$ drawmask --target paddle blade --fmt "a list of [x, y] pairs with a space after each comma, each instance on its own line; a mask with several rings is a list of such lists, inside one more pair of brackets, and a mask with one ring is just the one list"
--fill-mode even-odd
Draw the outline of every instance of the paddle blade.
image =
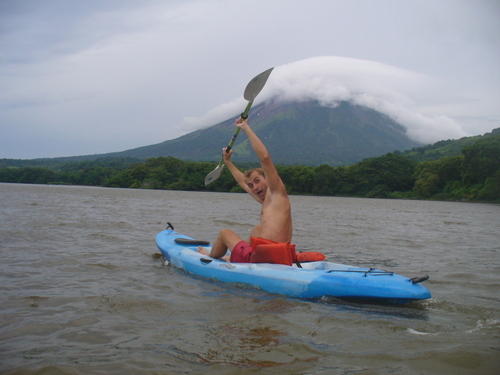
[[267, 81], [271, 73], [274, 68], [271, 68], [261, 73], [252, 79], [248, 84], [244, 92], [244, 99], [248, 101], [253, 102], [256, 96], [260, 93]]
[[[248, 84], [245, 90], [244, 95], [245, 100], [249, 101], [249, 102], [244, 113], [242, 113], [242, 118], [248, 118], [248, 113], [252, 105], [252, 103], [255, 98], [260, 92], [266, 83], [271, 73], [274, 68], [270, 68], [253, 78]], [[206, 186], [220, 177], [221, 174], [224, 167], [223, 160], [222, 158], [221, 161], [217, 167], [205, 177], [205, 185]], [[237, 128], [227, 148], [226, 153], [231, 149], [238, 134], [241, 128]]]
[[223, 164], [219, 164], [215, 169], [206, 176], [205, 181], [205, 186], [206, 186], [212, 182], [219, 178], [225, 165]]

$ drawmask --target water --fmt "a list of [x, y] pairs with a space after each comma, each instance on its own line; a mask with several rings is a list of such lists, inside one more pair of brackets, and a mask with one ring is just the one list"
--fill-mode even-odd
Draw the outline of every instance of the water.
[[500, 262], [500, 205], [443, 202], [359, 199], [327, 197], [292, 197], [295, 233], [294, 241], [299, 250], [321, 250], [331, 261], [386, 269], [409, 277], [430, 275], [426, 285], [433, 294], [433, 299], [404, 306], [390, 306], [350, 303], [327, 298], [320, 301], [290, 299], [251, 289], [201, 279], [164, 264], [155, 246], [154, 237], [169, 221], [181, 232], [196, 238], [213, 241], [220, 227], [230, 227], [245, 237], [259, 218], [259, 206], [246, 194], [233, 194], [32, 185], [0, 184], [0, 246], [1, 256], [0, 293], [1, 313], [0, 336], [0, 374], [247, 374], [497, 374], [500, 367]]

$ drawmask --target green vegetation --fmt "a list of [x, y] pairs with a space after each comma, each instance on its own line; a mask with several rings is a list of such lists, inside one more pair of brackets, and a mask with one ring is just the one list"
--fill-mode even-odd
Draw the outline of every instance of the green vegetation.
[[443, 140], [427, 146], [417, 147], [404, 151], [402, 155], [419, 162], [424, 161], [438, 160], [439, 159], [448, 156], [453, 156], [460, 155], [464, 147], [471, 145], [484, 138], [494, 135], [500, 135], [500, 128], [495, 128], [492, 132], [481, 135], [469, 137], [464, 137], [457, 140]]
[[[500, 134], [489, 134], [475, 138], [475, 142], [467, 141], [460, 154], [452, 153], [433, 160], [417, 161], [400, 152], [391, 153], [378, 157], [370, 158], [349, 166], [332, 167], [326, 164], [317, 167], [301, 166], [278, 166], [277, 168], [290, 193], [295, 194], [388, 198], [424, 199], [466, 201], [500, 202]], [[141, 161], [137, 159], [109, 158], [58, 165], [51, 169], [35, 165], [23, 166], [5, 166], [0, 169], [0, 182], [43, 184], [68, 184], [128, 188], [158, 189], [200, 191], [238, 192], [243, 191], [235, 183], [227, 168], [216, 182], [205, 188], [204, 177], [215, 168], [215, 163], [201, 162], [186, 162], [173, 157], [159, 157]], [[444, 141], [438, 146], [426, 147], [424, 151], [412, 150], [412, 152], [424, 154], [429, 150], [436, 150], [451, 146], [450, 142]], [[249, 163], [245, 168], [253, 166]]]

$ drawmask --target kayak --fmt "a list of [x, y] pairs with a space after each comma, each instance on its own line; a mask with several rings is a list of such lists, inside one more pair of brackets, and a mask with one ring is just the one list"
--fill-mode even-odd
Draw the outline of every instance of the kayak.
[[327, 296], [343, 299], [389, 303], [406, 303], [431, 298], [431, 292], [420, 283], [427, 280], [429, 276], [410, 278], [404, 277], [395, 273], [378, 269], [353, 266], [325, 261], [302, 262], [300, 267], [295, 264], [291, 266], [279, 264], [261, 263], [232, 263], [210, 257], [197, 252], [198, 247], [202, 246], [210, 252], [210, 244], [205, 241], [199, 241], [170, 229], [166, 229], [158, 233], [156, 237], [156, 243], [158, 248], [170, 264], [195, 275], [230, 283], [243, 283], [260, 289], [267, 292], [303, 299], [316, 299]]

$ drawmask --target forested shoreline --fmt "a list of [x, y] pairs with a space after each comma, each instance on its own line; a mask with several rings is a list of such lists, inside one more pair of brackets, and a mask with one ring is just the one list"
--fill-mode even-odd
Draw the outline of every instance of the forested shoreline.
[[[460, 155], [448, 156], [435, 160], [417, 162], [405, 156], [400, 152], [389, 153], [379, 157], [370, 158], [349, 166], [332, 167], [325, 164], [317, 167], [299, 166], [276, 166], [290, 194], [307, 195], [419, 199], [479, 202], [500, 202], [500, 135], [492, 135], [463, 148]], [[74, 162], [54, 168], [32, 166], [22, 167], [0, 167], [0, 182], [14, 183], [78, 185], [129, 188], [197, 191], [239, 192], [243, 190], [235, 183], [227, 168], [218, 180], [206, 187], [204, 185], [205, 176], [214, 169], [216, 163], [202, 162], [187, 162], [171, 157], [157, 157], [138, 162], [125, 158], [104, 158], [91, 161]], [[244, 165], [245, 169], [253, 165]]]

